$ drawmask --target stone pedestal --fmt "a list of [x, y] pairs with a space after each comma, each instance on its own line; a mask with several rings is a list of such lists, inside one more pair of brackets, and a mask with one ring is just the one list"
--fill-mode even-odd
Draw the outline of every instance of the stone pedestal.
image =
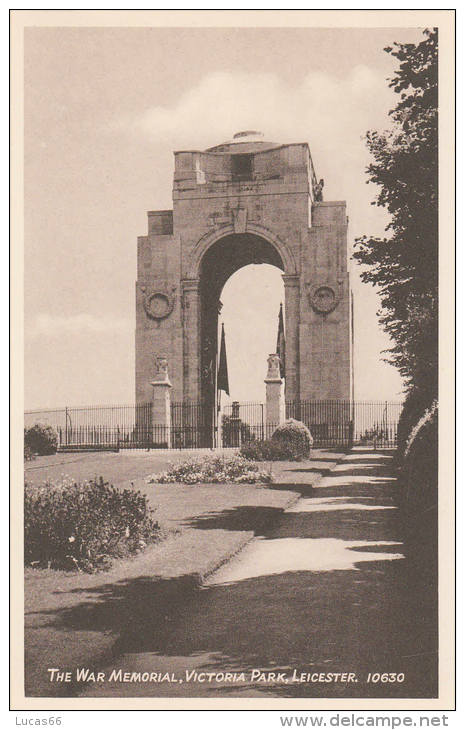
[[280, 376], [280, 360], [278, 354], [270, 354], [268, 358], [268, 369], [267, 376], [264, 381], [266, 385], [266, 415], [267, 435], [268, 439], [271, 435], [272, 428], [277, 426], [285, 420], [285, 406], [283, 388], [283, 381]]
[[152, 441], [155, 446], [168, 448], [171, 448], [171, 400], [170, 391], [172, 386], [169, 380], [167, 359], [161, 357], [156, 359], [156, 375], [154, 381], [150, 382], [153, 389], [152, 412]]

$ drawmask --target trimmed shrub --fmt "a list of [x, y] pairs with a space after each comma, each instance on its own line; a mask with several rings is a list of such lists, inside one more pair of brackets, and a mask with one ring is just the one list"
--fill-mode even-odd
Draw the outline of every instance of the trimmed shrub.
[[160, 531], [158, 523], [153, 520], [153, 510], [149, 507], [146, 495], [131, 489], [120, 490], [100, 479], [78, 484], [68, 480], [56, 483], [48, 482], [40, 486], [25, 484], [24, 515], [25, 561], [27, 565], [60, 569], [74, 569], [92, 572], [110, 567], [112, 558], [120, 558], [139, 553], [149, 543], [158, 540]]
[[310, 455], [311, 447], [313, 443], [313, 439], [309, 430], [303, 423], [294, 419], [290, 418], [276, 428], [272, 436], [272, 441], [289, 446], [292, 451], [295, 459], [306, 458]]
[[291, 419], [289, 419], [276, 428], [271, 438], [263, 441], [253, 441], [242, 446], [240, 452], [243, 457], [255, 461], [296, 461], [309, 457], [313, 439], [307, 427], [301, 422]]
[[179, 464], [173, 464], [166, 472], [152, 475], [147, 478], [148, 483], [174, 483], [179, 482], [188, 484], [207, 483], [270, 483], [272, 479], [271, 474], [260, 470], [254, 463], [240, 456], [225, 457], [219, 456], [206, 456], [198, 458], [191, 458]]
[[277, 441], [271, 439], [260, 441], [253, 441], [242, 446], [240, 452], [241, 456], [249, 460], [256, 461], [291, 461], [296, 460], [296, 456], [292, 447], [289, 443]]
[[46, 455], [55, 454], [57, 450], [57, 445], [58, 439], [56, 431], [51, 426], [38, 423], [28, 429], [24, 429], [24, 439], [25, 453], [27, 448], [29, 453], [41, 455]]

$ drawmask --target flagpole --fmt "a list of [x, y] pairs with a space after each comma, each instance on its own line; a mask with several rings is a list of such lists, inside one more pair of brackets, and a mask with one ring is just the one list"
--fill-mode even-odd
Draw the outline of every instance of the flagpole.
[[276, 353], [280, 359], [280, 375], [283, 379], [285, 376], [285, 336], [284, 327], [283, 306], [281, 302], [278, 317], [278, 331], [276, 349]]

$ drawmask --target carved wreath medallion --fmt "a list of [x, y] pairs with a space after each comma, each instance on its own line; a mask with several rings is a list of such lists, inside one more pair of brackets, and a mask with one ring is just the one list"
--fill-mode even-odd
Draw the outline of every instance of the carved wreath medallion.
[[174, 286], [171, 292], [154, 291], [148, 292], [144, 292], [143, 303], [144, 309], [148, 317], [157, 321], [163, 320], [171, 314], [174, 308], [176, 300], [175, 293], [176, 289]]
[[328, 284], [314, 286], [309, 289], [308, 294], [310, 304], [315, 311], [319, 313], [326, 314], [331, 312], [335, 309], [339, 302], [339, 298], [335, 289]]

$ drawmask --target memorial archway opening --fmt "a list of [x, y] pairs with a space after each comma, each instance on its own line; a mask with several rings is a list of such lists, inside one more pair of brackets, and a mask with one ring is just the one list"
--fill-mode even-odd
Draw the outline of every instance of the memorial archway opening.
[[[217, 387], [216, 378], [218, 362], [219, 336], [218, 320], [221, 309], [221, 294], [230, 277], [243, 268], [252, 264], [268, 264], [284, 272], [284, 264], [278, 251], [270, 242], [258, 235], [245, 233], [228, 235], [215, 242], [205, 253], [201, 261], [199, 283], [200, 307], [200, 356], [201, 378], [201, 399], [215, 418], [217, 407]], [[266, 364], [265, 359], [262, 363], [250, 363], [250, 367], [264, 369]]]

